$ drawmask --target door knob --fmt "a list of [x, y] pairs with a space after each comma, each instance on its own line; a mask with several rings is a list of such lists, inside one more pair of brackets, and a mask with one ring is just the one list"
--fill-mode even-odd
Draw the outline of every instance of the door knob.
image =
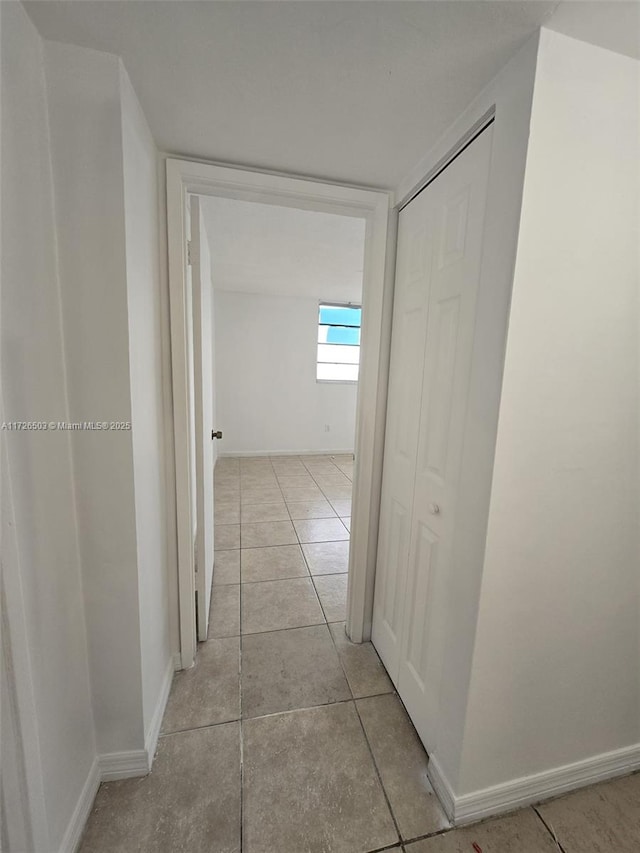
[[430, 503], [429, 508], [430, 512], [433, 514], [439, 514], [440, 510], [439, 504], [435, 503]]
[[216, 431], [212, 430], [211, 436], [212, 440], [215, 439], [222, 439], [223, 434], [221, 430]]

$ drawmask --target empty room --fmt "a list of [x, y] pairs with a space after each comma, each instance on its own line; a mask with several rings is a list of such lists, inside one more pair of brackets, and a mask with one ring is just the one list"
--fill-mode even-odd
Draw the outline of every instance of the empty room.
[[619, 0], [4, 0], [0, 3], [2, 491], [0, 847], [13, 853], [638, 853], [640, 837], [640, 2]]

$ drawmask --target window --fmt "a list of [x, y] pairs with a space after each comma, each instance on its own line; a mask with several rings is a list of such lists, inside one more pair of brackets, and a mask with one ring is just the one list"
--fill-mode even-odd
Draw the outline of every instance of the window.
[[319, 309], [317, 365], [317, 380], [331, 382], [358, 382], [361, 320], [361, 307], [349, 304], [321, 303]]

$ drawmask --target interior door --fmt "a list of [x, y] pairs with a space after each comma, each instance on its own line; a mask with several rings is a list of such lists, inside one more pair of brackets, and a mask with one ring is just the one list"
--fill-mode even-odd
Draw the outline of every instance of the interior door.
[[[424, 322], [424, 344], [417, 331], [397, 344], [398, 363], [394, 365], [391, 379], [419, 402], [400, 407], [397, 417], [415, 417], [415, 424], [400, 427], [408, 434], [417, 433], [411, 458], [400, 462], [393, 442], [400, 428], [391, 426], [391, 448], [386, 447], [382, 501], [383, 529], [393, 529], [398, 503], [392, 491], [395, 478], [411, 468], [413, 479], [409, 513], [402, 505], [402, 526], [410, 531], [400, 554], [382, 555], [384, 564], [377, 580], [373, 638], [427, 750], [433, 749], [438, 720], [443, 636], [447, 596], [456, 594], [451, 582], [455, 537], [465, 532], [456, 530], [456, 500], [464, 443], [467, 404], [474, 337], [475, 312], [481, 261], [492, 132], [489, 127], [466, 149], [401, 213], [399, 231], [423, 235], [416, 242], [425, 247], [426, 265], [420, 285], [428, 306], [421, 312]], [[378, 623], [393, 614], [394, 644], [390, 649], [380, 640], [385, 628]], [[398, 267], [401, 271], [408, 244], [405, 239], [399, 240]], [[401, 275], [399, 313], [402, 318], [406, 302]], [[402, 392], [390, 388], [390, 406]], [[405, 333], [401, 319], [397, 330], [394, 319], [393, 335]], [[420, 372], [420, 386], [416, 387], [415, 373]], [[417, 204], [417, 213], [406, 214]], [[391, 611], [386, 601], [394, 601]]]
[[431, 215], [426, 197], [423, 193], [400, 213], [399, 224], [392, 337], [380, 524], [372, 632], [372, 639], [382, 658], [392, 679], [397, 683], [401, 649], [402, 624], [415, 478], [415, 463], [419, 432], [420, 403], [426, 338], [433, 245], [433, 230], [428, 224]]
[[212, 294], [209, 249], [201, 215], [199, 197], [192, 196], [190, 202], [192, 309], [194, 384], [194, 424], [196, 503], [196, 565], [197, 631], [198, 639], [203, 642], [207, 638], [214, 555], [214, 496], [213, 487], [214, 452], [212, 435], [213, 425], [213, 353]]

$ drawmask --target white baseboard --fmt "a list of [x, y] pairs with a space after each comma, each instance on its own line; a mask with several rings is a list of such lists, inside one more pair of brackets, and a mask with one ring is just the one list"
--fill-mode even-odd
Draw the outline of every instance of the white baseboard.
[[94, 760], [60, 846], [59, 853], [75, 853], [79, 843], [101, 782], [144, 776], [150, 772], [154, 757], [163, 717], [171, 686], [176, 662], [176, 656], [170, 656], [155, 710], [147, 733], [144, 749], [109, 753], [98, 755]]
[[281, 456], [304, 456], [327, 455], [331, 456], [346, 455], [353, 455], [354, 449], [350, 448], [348, 449], [299, 450], [293, 451], [277, 450], [279, 451], [227, 451], [218, 453], [218, 458], [239, 457], [258, 457]]
[[436, 759], [431, 758], [428, 767], [428, 776], [450, 820], [456, 825], [466, 824], [510, 811], [590, 785], [640, 770], [640, 743], [631, 746], [605, 753], [577, 762], [460, 796], [456, 796], [440, 768]]
[[101, 754], [98, 759], [101, 781], [111, 781], [147, 775], [149, 771], [149, 757], [146, 749], [141, 749]]
[[134, 750], [104, 754], [98, 757], [101, 781], [110, 781], [147, 775], [150, 771], [153, 763], [163, 717], [171, 686], [175, 668], [174, 656], [170, 656], [156, 705], [145, 739], [145, 749]]
[[455, 806], [455, 796], [448, 780], [442, 771], [435, 757], [429, 756], [427, 771], [427, 775], [449, 821], [454, 822]]
[[100, 776], [98, 759], [95, 758], [92, 764], [71, 817], [59, 848], [59, 853], [75, 853], [79, 845], [89, 814], [91, 810], [101, 781]]
[[145, 748], [148, 758], [148, 769], [151, 770], [154, 758], [163, 718], [172, 683], [175, 667], [174, 656], [169, 659], [168, 663], [154, 713], [145, 740]]

